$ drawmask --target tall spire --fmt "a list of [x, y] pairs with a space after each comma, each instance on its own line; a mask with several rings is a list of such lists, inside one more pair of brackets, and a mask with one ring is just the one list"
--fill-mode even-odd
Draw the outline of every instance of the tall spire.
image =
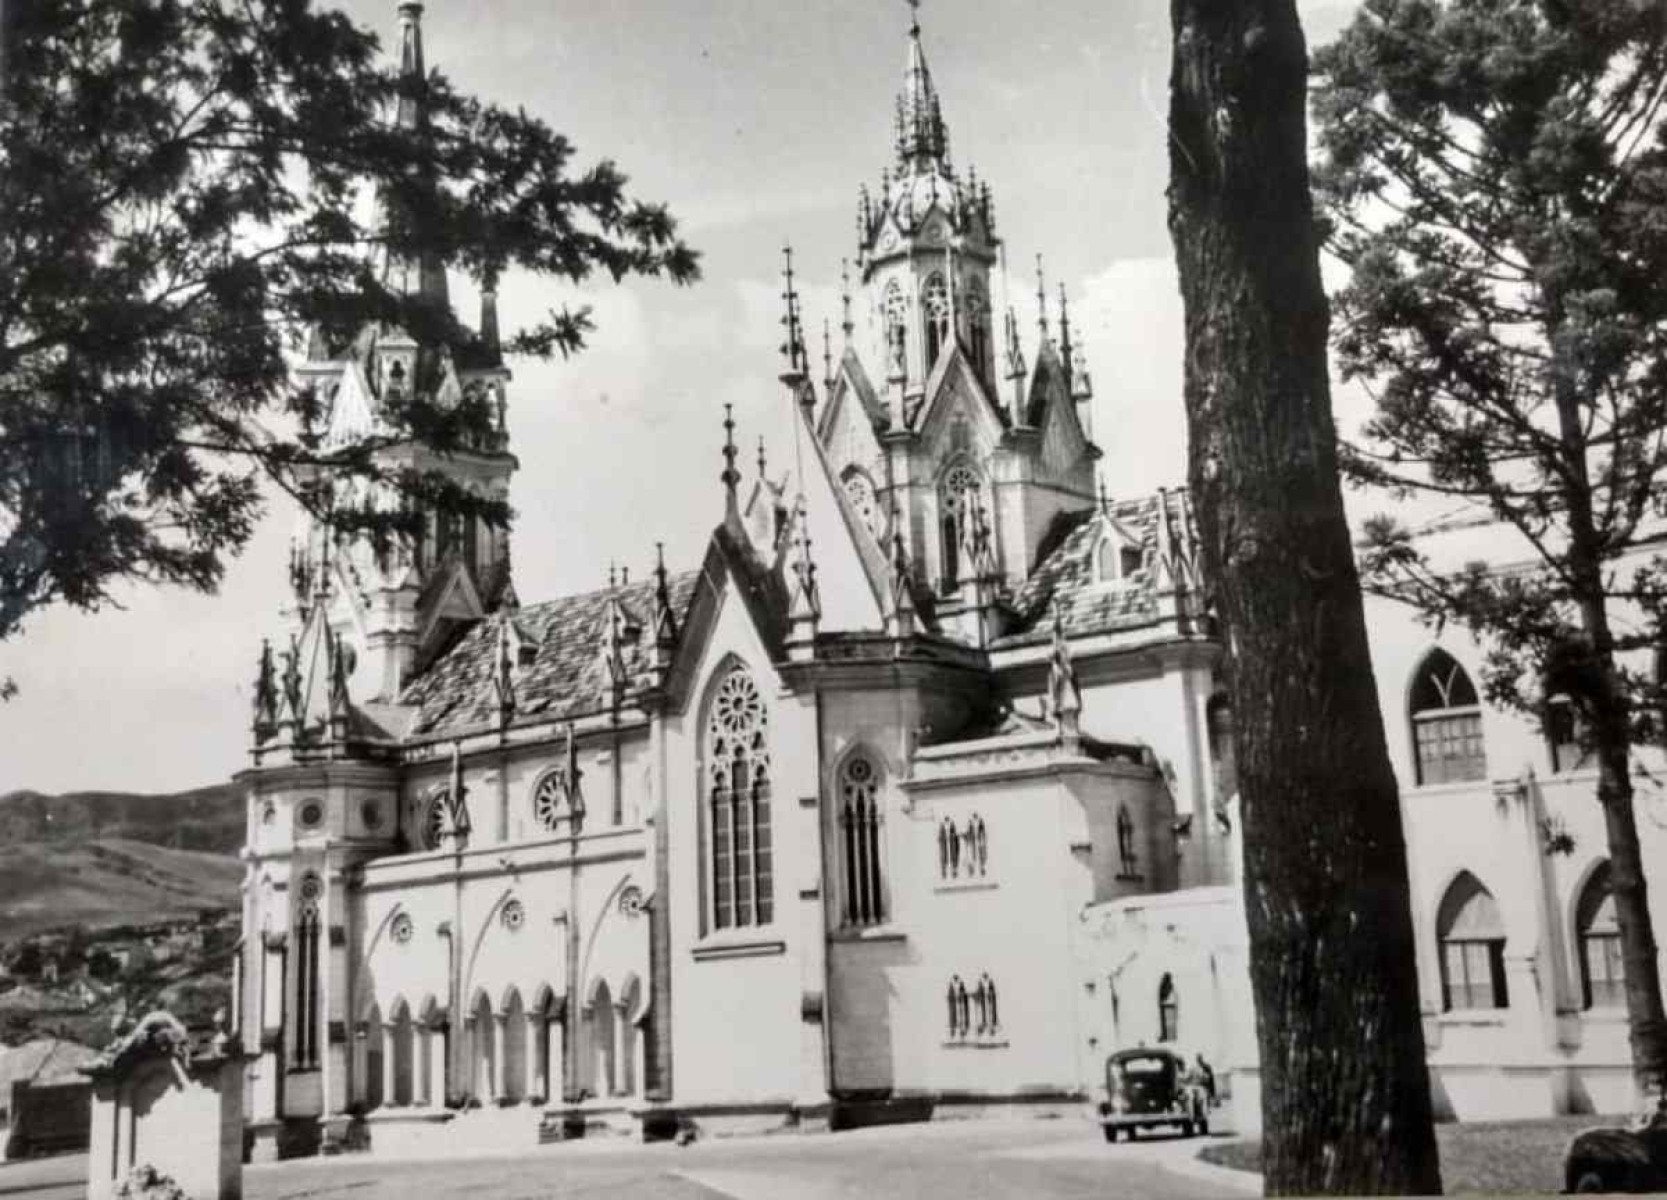
[[912, 12], [904, 87], [899, 100], [899, 161], [904, 168], [922, 168], [933, 163], [944, 163], [948, 157], [948, 140], [937, 97], [922, 49], [917, 0], [909, 0]]
[[1037, 281], [1038, 316], [1039, 331], [1042, 343], [1046, 344], [1048, 340], [1047, 306], [1044, 269], [1042, 255], [1037, 253], [1036, 259]]
[[1059, 285], [1059, 298], [1060, 352], [1068, 392], [1070, 389], [1070, 378], [1072, 366], [1072, 353], [1066, 289], [1062, 281]]
[[852, 305], [848, 259], [841, 259], [841, 279], [842, 329], [848, 343], [854, 329], [854, 323], [852, 317]]
[[[405, 0], [399, 7], [401, 51], [398, 98], [394, 125], [425, 140], [429, 127], [427, 104], [427, 76], [422, 47], [421, 24], [423, 5], [415, 0]], [[448, 289], [444, 265], [433, 250], [424, 246], [414, 258], [389, 249], [384, 268], [384, 285], [391, 291], [408, 296], [419, 297], [440, 307], [448, 304]]]

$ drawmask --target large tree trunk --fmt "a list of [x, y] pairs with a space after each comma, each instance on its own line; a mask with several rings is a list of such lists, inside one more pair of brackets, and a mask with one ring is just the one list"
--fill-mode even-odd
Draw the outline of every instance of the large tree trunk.
[[1173, 0], [1170, 221], [1186, 314], [1190, 474], [1215, 609], [1224, 627], [1244, 827], [1245, 894], [1261, 1055], [1265, 1180], [1268, 1195], [1440, 1192], [1397, 786], [1384, 741], [1355, 565], [1339, 490], [1327, 368], [1328, 311], [1320, 277], [1306, 160], [1306, 51], [1293, 0]]
[[[1631, 738], [1625, 690], [1618, 676], [1598, 532], [1593, 517], [1594, 498], [1587, 467], [1589, 446], [1574, 370], [1562, 365], [1553, 371], [1555, 402], [1568, 469], [1562, 490], [1569, 517], [1568, 573], [1585, 639], [1573, 663], [1561, 664], [1569, 677], [1552, 685], [1579, 694], [1592, 721], [1593, 746], [1599, 766], [1598, 798], [1603, 809], [1610, 860], [1610, 883], [1620, 935], [1631, 1057], [1638, 1091], [1667, 1103], [1667, 1026], [1664, 1016], [1657, 954], [1636, 825], [1630, 767]], [[1561, 300], [1551, 296], [1548, 306], [1554, 317], [1549, 344], [1561, 345], [1555, 325], [1564, 318]]]

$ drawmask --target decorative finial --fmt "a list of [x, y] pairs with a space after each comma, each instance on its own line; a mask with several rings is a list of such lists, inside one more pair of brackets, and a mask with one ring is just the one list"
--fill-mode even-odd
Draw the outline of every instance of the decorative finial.
[[758, 440], [757, 459], [758, 473], [761, 480], [767, 479], [767, 469], [766, 446], [764, 438], [761, 434]]
[[835, 382], [831, 354], [831, 329], [829, 321], [824, 317], [823, 332], [824, 381], [827, 393], [831, 395]]
[[1103, 474], [1098, 475], [1098, 491], [1101, 510], [1109, 514], [1109, 499]]
[[920, 33], [919, 16], [920, 0], [906, 0], [911, 10], [911, 17], [910, 36], [919, 38]]
[[1060, 310], [1059, 318], [1061, 354], [1067, 385], [1069, 384], [1072, 365], [1072, 354], [1066, 288], [1062, 281], [1059, 286]]
[[1042, 255], [1036, 254], [1037, 282], [1038, 314], [1039, 332], [1044, 343], [1048, 340], [1048, 326], [1046, 308], [1046, 299], [1045, 278]]
[[847, 340], [851, 337], [854, 327], [852, 316], [852, 305], [848, 259], [841, 259], [842, 317], [842, 328]]
[[730, 514], [738, 515], [738, 510], [736, 490], [741, 478], [735, 466], [737, 452], [733, 436], [735, 425], [732, 415], [732, 405], [727, 403], [724, 407], [725, 415], [724, 425], [725, 439], [723, 454], [725, 461], [725, 468], [720, 477], [726, 489], [726, 511]]
[[784, 382], [798, 379], [805, 373], [806, 360], [799, 309], [799, 301], [794, 282], [791, 245], [783, 247], [784, 266], [783, 271], [784, 286], [783, 299], [787, 310], [781, 321], [786, 330], [786, 340], [780, 350], [788, 362], [782, 377]]

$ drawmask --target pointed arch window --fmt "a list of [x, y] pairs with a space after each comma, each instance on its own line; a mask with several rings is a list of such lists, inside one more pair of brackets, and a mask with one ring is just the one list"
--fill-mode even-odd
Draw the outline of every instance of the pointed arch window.
[[947, 881], [961, 879], [975, 880], [985, 876], [987, 868], [988, 839], [986, 826], [980, 814], [974, 813], [960, 826], [949, 816], [942, 817], [938, 829], [938, 841], [940, 878]]
[[877, 495], [872, 481], [867, 472], [853, 465], [844, 472], [842, 482], [845, 493], [858, 517], [869, 531], [878, 539], [883, 531]]
[[942, 352], [947, 348], [950, 338], [951, 311], [947, 285], [943, 275], [936, 272], [929, 276], [922, 290], [922, 304], [926, 352], [925, 371], [930, 374]]
[[715, 930], [766, 925], [773, 920], [773, 844], [771, 824], [767, 709], [753, 679], [744, 667], [735, 665], [720, 679], [712, 698], [706, 731], [709, 926]]
[[994, 1036], [999, 1030], [999, 1025], [996, 987], [987, 973], [982, 975], [973, 993], [973, 1005], [976, 1016], [975, 1032], [981, 1036], [987, 1037]]
[[295, 1003], [293, 1063], [298, 1069], [310, 1069], [318, 1066], [319, 967], [321, 922], [320, 903], [324, 885], [316, 874], [309, 872], [300, 879], [298, 890], [299, 910], [296, 923], [296, 958], [294, 976]]
[[1558, 695], [1548, 698], [1544, 718], [1544, 728], [1553, 773], [1573, 771], [1590, 765], [1589, 733], [1584, 716], [1567, 696]]
[[1576, 922], [1583, 1002], [1585, 1009], [1621, 1007], [1625, 1004], [1624, 979], [1620, 935], [1611, 885], [1610, 865], [1606, 860], [1593, 873], [1583, 889], [1577, 907]]
[[1508, 1003], [1503, 954], [1505, 938], [1504, 928], [1494, 896], [1469, 872], [1460, 875], [1448, 889], [1438, 910], [1437, 925], [1443, 1007], [1444, 1011], [1506, 1008]]
[[899, 378], [906, 374], [907, 331], [908, 302], [899, 283], [894, 279], [887, 286], [884, 297], [883, 312], [888, 358], [888, 372], [890, 377]]
[[951, 1039], [964, 1039], [971, 1031], [971, 1004], [969, 994], [959, 975], [952, 977], [947, 987], [946, 996], [948, 1015], [948, 1034]]
[[1172, 976], [1166, 973], [1161, 979], [1158, 992], [1159, 1043], [1173, 1043], [1179, 1039], [1179, 1018], [1178, 997]]
[[1486, 762], [1479, 701], [1473, 682], [1460, 664], [1446, 651], [1439, 648], [1432, 650], [1420, 666], [1411, 692], [1410, 707], [1416, 777], [1419, 786], [1486, 779]]
[[983, 284], [975, 279], [968, 283], [965, 305], [968, 317], [969, 351], [979, 375], [988, 379], [992, 362], [989, 305]]
[[856, 754], [846, 762], [840, 771], [840, 809], [841, 843], [844, 866], [844, 919], [848, 926], [865, 926], [884, 922], [886, 910], [881, 860], [881, 820], [878, 771], [866, 755]]
[[959, 584], [962, 566], [962, 545], [970, 535], [974, 509], [978, 506], [982, 493], [982, 481], [972, 466], [963, 459], [953, 463], [941, 478], [938, 496], [940, 524], [941, 591], [953, 591]]

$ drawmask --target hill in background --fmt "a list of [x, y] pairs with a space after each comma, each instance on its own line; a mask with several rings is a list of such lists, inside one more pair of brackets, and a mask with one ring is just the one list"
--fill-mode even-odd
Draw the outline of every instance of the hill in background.
[[183, 850], [235, 855], [245, 839], [245, 810], [241, 788], [229, 782], [172, 794], [154, 795], [94, 791], [47, 795], [31, 791], [14, 791], [0, 795], [0, 844], [118, 839]]
[[243, 867], [236, 856], [245, 836], [242, 789], [227, 783], [169, 795], [81, 792], [55, 796], [17, 790], [0, 796], [0, 941], [11, 942], [42, 931], [78, 924], [94, 928], [191, 918], [201, 910], [235, 907]]

